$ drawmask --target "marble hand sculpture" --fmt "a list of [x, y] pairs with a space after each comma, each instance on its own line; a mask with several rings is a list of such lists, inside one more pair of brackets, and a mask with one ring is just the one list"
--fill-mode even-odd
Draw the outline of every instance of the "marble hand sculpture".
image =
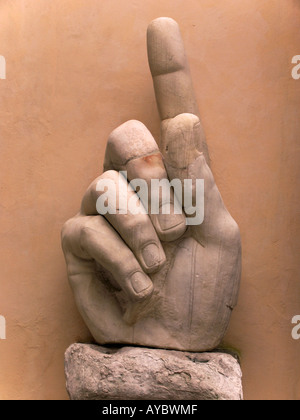
[[[239, 228], [225, 207], [211, 171], [208, 152], [192, 84], [190, 72], [179, 28], [176, 22], [169, 18], [159, 18], [150, 23], [147, 33], [148, 56], [161, 123], [160, 149], [151, 134], [141, 122], [132, 120], [124, 123], [113, 131], [108, 139], [103, 174], [92, 182], [84, 195], [79, 213], [64, 224], [62, 231], [62, 245], [66, 261], [69, 281], [79, 310], [97, 344], [124, 344], [198, 352], [214, 349], [219, 345], [227, 329], [233, 309], [237, 301], [241, 271], [241, 245]], [[186, 212], [177, 212], [175, 202], [181, 202], [183, 209], [187, 195], [183, 192], [182, 197], [176, 197], [173, 190], [167, 200], [161, 193], [159, 199], [160, 214], [151, 214], [151, 210], [137, 214], [124, 211], [124, 203], [117, 202], [116, 211], [100, 215], [97, 209], [97, 201], [105, 196], [109, 208], [107, 189], [99, 187], [99, 180], [109, 180], [115, 185], [119, 195], [151, 208], [151, 183], [152, 179], [163, 180], [192, 180], [192, 206], [197, 207], [196, 180], [204, 180], [204, 219], [202, 223], [194, 225], [186, 223]], [[129, 182], [136, 179], [144, 179], [149, 187], [148, 203], [143, 202]], [[127, 179], [119, 174], [122, 170], [127, 172]], [[170, 209], [169, 214], [164, 214], [164, 208]]]

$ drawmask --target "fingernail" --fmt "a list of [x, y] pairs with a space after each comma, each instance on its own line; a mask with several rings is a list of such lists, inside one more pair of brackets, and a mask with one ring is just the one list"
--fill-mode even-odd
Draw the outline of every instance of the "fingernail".
[[163, 231], [165, 230], [169, 230], [176, 227], [177, 226], [183, 224], [185, 224], [185, 217], [184, 217], [182, 212], [178, 214], [178, 208], [177, 211], [177, 215], [175, 212], [175, 205], [172, 203], [166, 203], [161, 206], [160, 210], [159, 219], [160, 226]]
[[[177, 239], [183, 235], [187, 228], [184, 214], [174, 214], [173, 211], [172, 204], [170, 209], [170, 204], [166, 204], [161, 207], [161, 213], [156, 216], [161, 230], [161, 234], [160, 239], [163, 240], [173, 240]], [[163, 214], [168, 213], [170, 214]], [[166, 211], [169, 210], [169, 212]]]
[[133, 290], [138, 294], [143, 296], [139, 296], [141, 297], [145, 297], [149, 295], [153, 292], [153, 284], [149, 277], [147, 277], [144, 273], [140, 272], [135, 272], [131, 277], [131, 283]]
[[159, 249], [157, 245], [153, 243], [149, 244], [142, 250], [142, 255], [145, 263], [148, 268], [150, 268], [158, 265], [161, 261], [161, 257]]

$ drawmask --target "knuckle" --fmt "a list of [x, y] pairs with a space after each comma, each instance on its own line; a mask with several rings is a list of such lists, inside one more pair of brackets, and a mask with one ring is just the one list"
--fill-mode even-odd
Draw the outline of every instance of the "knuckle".
[[91, 239], [91, 235], [92, 231], [90, 227], [86, 226], [82, 226], [80, 230], [79, 238], [79, 242], [81, 247], [84, 248], [87, 246]]
[[195, 114], [180, 114], [175, 117], [165, 121], [162, 127], [162, 147], [164, 156], [169, 162], [173, 166], [177, 168], [185, 168], [195, 160], [199, 156], [201, 148], [200, 142], [201, 138], [201, 125], [199, 119]]
[[73, 219], [68, 219], [63, 225], [61, 231], [61, 236], [63, 240], [68, 238], [72, 229], [73, 221]]
[[229, 243], [233, 246], [239, 246], [241, 241], [240, 234], [240, 230], [238, 225], [234, 219], [230, 216], [227, 225], [226, 234], [228, 242]]
[[70, 248], [72, 240], [72, 235], [74, 224], [74, 220], [75, 219], [71, 218], [64, 223], [61, 230], [61, 240], [63, 251], [66, 252]]
[[61, 233], [61, 237], [62, 247], [65, 254], [70, 253], [75, 254], [73, 255], [81, 256], [85, 254], [83, 250], [83, 245], [87, 245], [89, 243], [91, 236], [91, 230], [87, 225], [86, 227], [87, 218], [81, 219], [83, 218], [74, 217], [65, 222], [62, 228]]

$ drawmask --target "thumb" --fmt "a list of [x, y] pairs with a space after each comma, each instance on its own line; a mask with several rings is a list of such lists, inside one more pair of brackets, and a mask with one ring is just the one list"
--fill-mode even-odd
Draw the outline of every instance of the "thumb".
[[212, 173], [203, 154], [202, 149], [203, 130], [199, 119], [196, 115], [190, 114], [181, 114], [173, 118], [162, 121], [161, 146], [164, 161], [170, 180], [180, 179], [183, 191], [181, 199], [187, 216], [187, 223], [192, 226], [193, 232], [196, 239], [203, 244], [216, 240], [218, 241], [224, 229], [229, 234], [232, 229], [236, 234], [236, 224], [228, 212], [224, 204], [220, 193], [217, 187]]

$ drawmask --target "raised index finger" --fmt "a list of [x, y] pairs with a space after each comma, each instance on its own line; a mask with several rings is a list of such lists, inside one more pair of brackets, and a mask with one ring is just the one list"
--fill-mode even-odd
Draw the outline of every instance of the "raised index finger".
[[151, 22], [147, 31], [147, 42], [149, 66], [152, 74], [159, 113], [162, 120], [172, 118], [183, 113], [199, 114], [198, 108], [193, 88], [188, 62], [186, 56], [183, 42], [178, 24], [172, 18], [158, 18]]
[[[195, 95], [189, 66], [185, 51], [184, 45], [178, 24], [171, 18], [162, 17], [154, 20], [149, 24], [147, 32], [147, 43], [149, 66], [151, 71], [159, 114], [162, 121], [171, 119], [181, 114], [195, 114], [199, 119], [199, 111]], [[202, 133], [200, 142], [202, 150], [208, 163], [209, 163], [209, 158], [204, 133]]]

